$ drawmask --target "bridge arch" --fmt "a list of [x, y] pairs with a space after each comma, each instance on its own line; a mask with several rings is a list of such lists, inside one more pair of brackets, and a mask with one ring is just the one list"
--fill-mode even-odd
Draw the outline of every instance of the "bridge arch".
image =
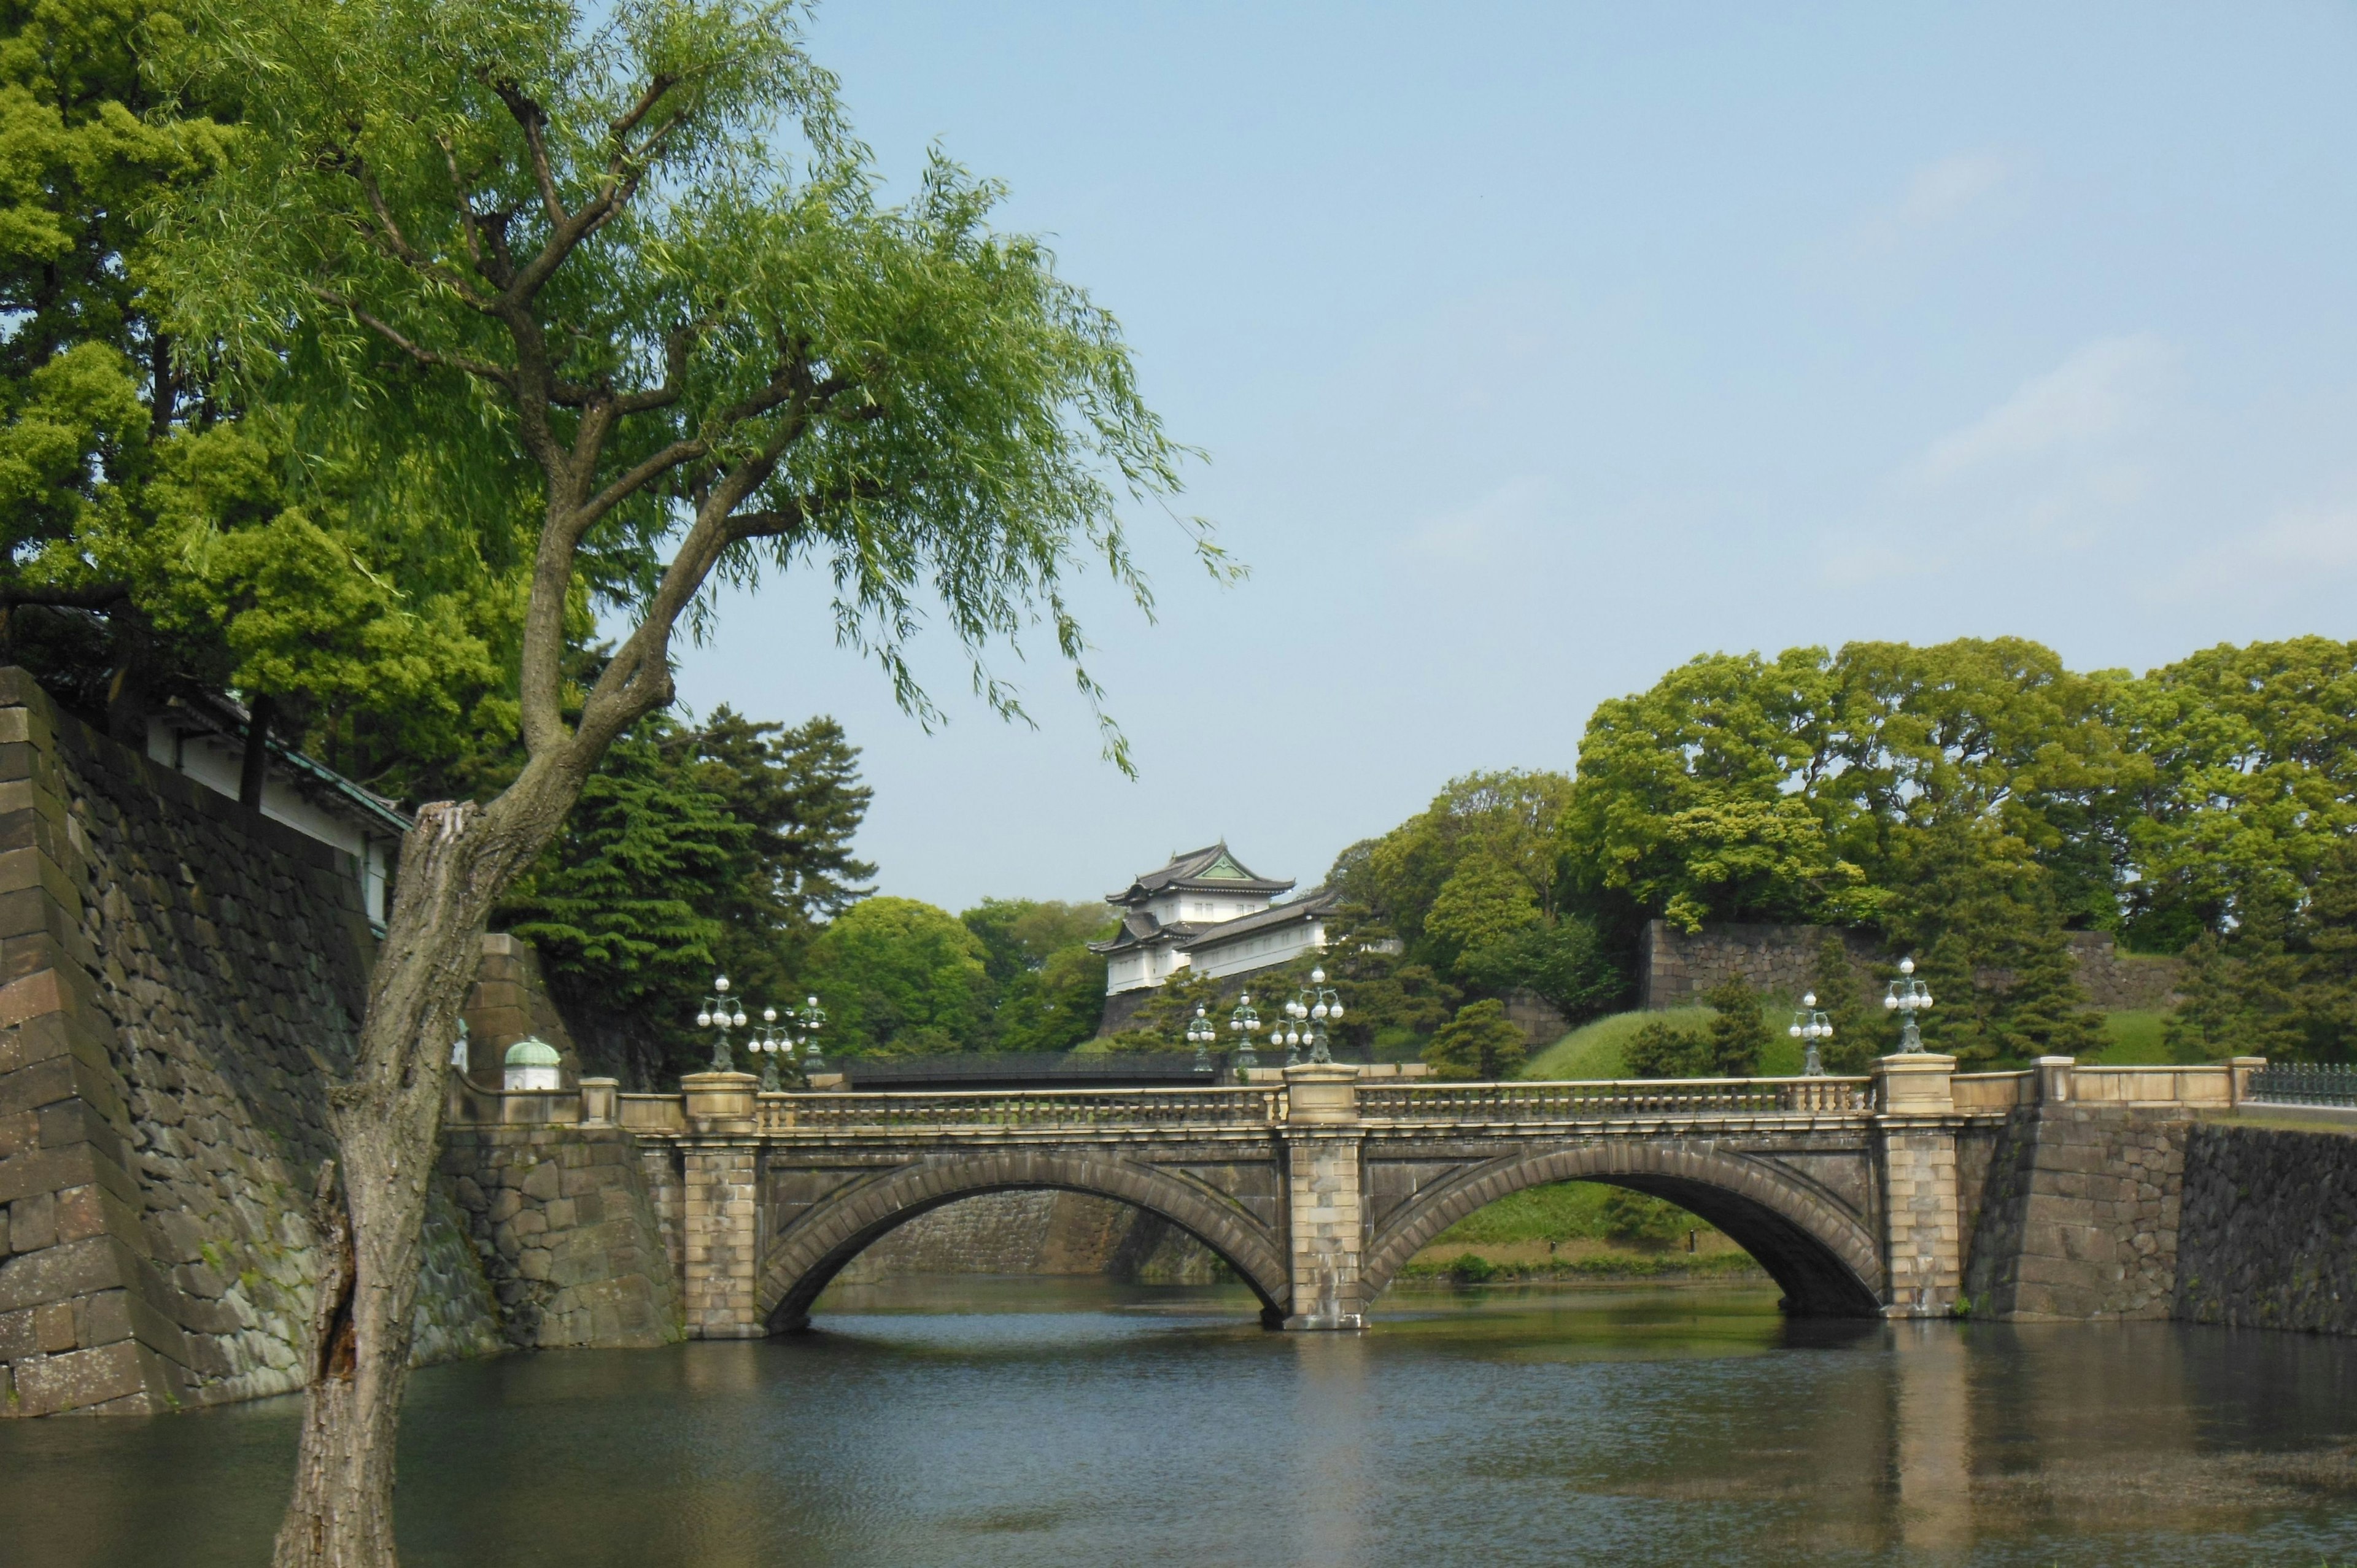
[[1584, 1178], [1665, 1198], [1719, 1228], [1760, 1262], [1784, 1290], [1789, 1309], [1803, 1316], [1879, 1316], [1883, 1271], [1878, 1240], [1862, 1221], [1806, 1181], [1758, 1158], [1715, 1148], [1631, 1139], [1521, 1152], [1479, 1165], [1427, 1187], [1379, 1227], [1368, 1248], [1361, 1274], [1370, 1302], [1390, 1284], [1408, 1260], [1450, 1225], [1501, 1197], [1530, 1187]]
[[840, 1270], [882, 1235], [922, 1213], [957, 1200], [994, 1191], [1061, 1189], [1111, 1197], [1155, 1214], [1196, 1238], [1230, 1265], [1260, 1299], [1265, 1325], [1281, 1325], [1290, 1296], [1290, 1273], [1282, 1243], [1240, 1205], [1167, 1172], [1109, 1154], [1002, 1149], [931, 1156], [820, 1203], [780, 1238], [762, 1268], [756, 1305], [761, 1320], [773, 1334], [805, 1328], [811, 1305]]

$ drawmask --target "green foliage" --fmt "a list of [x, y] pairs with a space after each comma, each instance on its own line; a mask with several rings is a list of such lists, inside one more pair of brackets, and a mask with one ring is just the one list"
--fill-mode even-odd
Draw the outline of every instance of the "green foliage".
[[1838, 933], [1828, 931], [1820, 938], [1813, 966], [1811, 990], [1835, 1032], [1831, 1039], [1820, 1044], [1820, 1062], [1830, 1075], [1858, 1075], [1869, 1070], [1875, 1059], [1896, 1045], [1884, 1039], [1891, 1032], [1881, 1009], [1867, 1001], [1865, 980]]
[[1763, 999], [1741, 980], [1729, 980], [1706, 994], [1710, 1012], [1698, 1026], [1657, 1014], [1638, 1026], [1622, 1049], [1627, 1073], [1637, 1078], [1732, 1078], [1756, 1075], [1771, 1038], [1762, 1015]]
[[976, 1035], [988, 1013], [989, 989], [984, 946], [960, 920], [935, 907], [905, 897], [877, 897], [860, 900], [826, 928], [808, 948], [806, 981], [830, 1012], [827, 1054], [937, 1054], [955, 1050]]
[[1665, 1200], [1614, 1186], [1607, 1188], [1600, 1208], [1600, 1229], [1606, 1238], [1629, 1244], [1659, 1247], [1683, 1237], [1690, 1230], [1711, 1229], [1685, 1210]]
[[852, 857], [849, 846], [870, 796], [856, 781], [856, 755], [833, 720], [819, 718], [795, 729], [750, 722], [722, 706], [698, 729], [660, 716], [644, 722], [608, 750], [560, 836], [511, 891], [497, 921], [537, 947], [553, 988], [597, 1062], [650, 1089], [700, 1065], [710, 1042], [688, 1024], [716, 972], [726, 972], [749, 1005], [792, 1005], [803, 993], [797, 983], [798, 956], [819, 924], [846, 905], [873, 869]]
[[1106, 960], [1081, 946], [1064, 946], [1051, 952], [1038, 970], [1026, 970], [998, 993], [992, 1018], [989, 1047], [1004, 1051], [1043, 1052], [1072, 1050], [1089, 1040], [1101, 1024], [1106, 995]]
[[[322, 444], [404, 475], [400, 506], [481, 537], [529, 517], [567, 579], [535, 583], [536, 616], [587, 596], [645, 618], [648, 638], [623, 639], [615, 686], [660, 651], [709, 575], [747, 586], [767, 570], [814, 567], [832, 580], [837, 638], [879, 660], [904, 706], [932, 714], [904, 653], [927, 594], [973, 662], [977, 691], [1002, 714], [1020, 714], [1018, 694], [990, 671], [984, 651], [1041, 621], [1094, 702], [1065, 580], [1075, 562], [1093, 556], [1138, 603], [1150, 602], [1118, 519], [1123, 499], [1174, 491], [1183, 456], [1140, 399], [1128, 351], [1112, 317], [1057, 274], [1043, 243], [988, 227], [1003, 191], [937, 156], [904, 205], [880, 205], [864, 147], [845, 131], [834, 80], [803, 52], [799, 6], [772, 0], [635, 0], [599, 8], [536, 0], [190, 0], [199, 25], [175, 76], [225, 93], [261, 82], [222, 171], [166, 205], [155, 244], [174, 283], [171, 326], [185, 342], [212, 344], [243, 397], [295, 403]], [[1198, 528], [1198, 552], [1217, 571], [1222, 558]]]
[[1693, 1007], [1656, 1011], [1631, 1010], [1598, 1018], [1573, 1031], [1535, 1055], [1521, 1075], [1526, 1079], [1555, 1080], [1608, 1080], [1635, 1076], [1626, 1064], [1626, 1050], [1637, 1033], [1649, 1024], [1664, 1023], [1674, 1028], [1699, 1030], [1709, 1019], [1707, 1009]]
[[2186, 1001], [2168, 1024], [2167, 1043], [2172, 1052], [2196, 1059], [2255, 1054], [2276, 1060], [2343, 1063], [2357, 1060], [2357, 844], [2346, 841], [2330, 847], [2314, 871], [2312, 889], [2291, 919], [2202, 938], [2188, 952], [2183, 991]]
[[1551, 921], [1535, 921], [1523, 925], [1501, 940], [1460, 952], [1455, 969], [1474, 989], [1496, 993], [1525, 988], [1554, 1006], [1574, 1025], [1607, 1011], [1627, 993], [1628, 982], [1592, 920], [1568, 912]]
[[[1465, 947], [1504, 935], [1534, 919], [1551, 919], [1559, 910], [1566, 884], [1554, 827], [1570, 796], [1571, 781], [1557, 773], [1510, 771], [1469, 774], [1451, 780], [1426, 811], [1383, 836], [1346, 849], [1329, 875], [1328, 885], [1399, 934], [1415, 958], [1446, 970]], [[1441, 913], [1438, 929], [1426, 929], [1437, 908]]]
[[1502, 1003], [1488, 998], [1460, 1006], [1453, 1019], [1437, 1031], [1422, 1055], [1437, 1078], [1492, 1081], [1513, 1078], [1527, 1058], [1527, 1045], [1521, 1030], [1506, 1018]]
[[1629, 1076], [1638, 1078], [1694, 1078], [1712, 1076], [1706, 1026], [1684, 1026], [1655, 1017], [1641, 1023], [1621, 1047], [1622, 1066]]
[[1968, 1069], [2050, 1054], [2082, 1056], [2101, 1047], [2102, 1017], [2085, 1004], [2054, 901], [2054, 882], [2027, 857], [1989, 843], [1990, 830], [1983, 824], [1957, 821], [1917, 835], [1903, 907], [1893, 913], [1899, 943], [1919, 953], [1919, 973], [1935, 1000], [1920, 1022], [1926, 1048], [1952, 1054]]
[[[1222, 983], [1189, 969], [1179, 971], [1149, 993], [1132, 1015], [1125, 1027], [1114, 1036], [1087, 1042], [1089, 1049], [1122, 1052], [1174, 1053], [1188, 1050], [1183, 1036], [1199, 1006], [1220, 1029], [1222, 1049], [1234, 1047], [1237, 1038], [1227, 1027], [1234, 1004], [1223, 997]], [[1281, 987], [1272, 977], [1255, 975], [1251, 988], [1240, 994], [1259, 996], [1258, 1012], [1265, 1020], [1273, 1020], [1277, 1011], [1271, 1002]], [[1257, 1038], [1265, 1045], [1265, 1031]]]
[[1449, 1261], [1444, 1267], [1445, 1275], [1461, 1283], [1482, 1283], [1493, 1278], [1498, 1272], [1496, 1266], [1478, 1253], [1467, 1251]]
[[1051, 900], [985, 898], [981, 904], [963, 912], [959, 918], [984, 945], [986, 968], [995, 984], [1008, 985], [1022, 973], [1039, 971], [1054, 954], [1112, 936], [1116, 924], [1102, 902], [1081, 904]]
[[279, 730], [337, 767], [395, 792], [515, 722], [496, 655], [511, 642], [520, 607], [512, 537], [484, 544], [450, 537], [402, 514], [404, 474], [354, 471], [344, 446], [306, 438], [295, 410], [256, 406], [204, 380], [206, 354], [175, 340], [164, 323], [176, 280], [142, 227], [157, 202], [193, 191], [232, 154], [239, 83], [197, 100], [155, 84], [185, 81], [167, 63], [184, 45], [186, 9], [135, 0], [62, 0], [12, 9], [0, 22], [0, 303], [12, 326], [0, 349], [0, 502], [6, 517], [0, 656], [28, 664], [62, 700], [135, 739], [143, 710], [170, 694], [231, 687], [274, 699]]

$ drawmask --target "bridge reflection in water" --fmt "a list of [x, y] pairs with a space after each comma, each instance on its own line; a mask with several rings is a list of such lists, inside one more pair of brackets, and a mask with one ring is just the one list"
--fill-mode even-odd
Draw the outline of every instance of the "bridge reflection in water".
[[677, 1095], [619, 1095], [600, 1081], [571, 1096], [477, 1096], [468, 1108], [490, 1120], [617, 1124], [633, 1134], [641, 1168], [678, 1261], [690, 1336], [746, 1338], [802, 1328], [818, 1294], [863, 1248], [918, 1214], [983, 1192], [1057, 1187], [1114, 1198], [1160, 1216], [1216, 1252], [1257, 1295], [1267, 1326], [1351, 1329], [1415, 1252], [1458, 1219], [1522, 1187], [1586, 1178], [1674, 1201], [1725, 1231], [1779, 1282], [1788, 1312], [1803, 1316], [1943, 1317], [1957, 1302], [1978, 1197], [1964, 1167], [1981, 1162], [2013, 1112], [2056, 1099], [2185, 1112], [2235, 1102], [2255, 1063], [2170, 1069], [2075, 1069], [2060, 1058], [2022, 1072], [1955, 1074], [1951, 1058], [1921, 1054], [1885, 1058], [1869, 1077], [1544, 1083], [1366, 1082], [1347, 1064], [1302, 1066], [1242, 1087], [920, 1093], [759, 1093], [749, 1074], [693, 1074]]

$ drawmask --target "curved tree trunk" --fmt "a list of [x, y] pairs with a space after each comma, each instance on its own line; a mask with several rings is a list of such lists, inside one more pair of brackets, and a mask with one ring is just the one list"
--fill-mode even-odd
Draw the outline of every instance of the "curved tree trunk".
[[579, 778], [569, 770], [535, 763], [490, 808], [445, 803], [425, 807], [404, 843], [394, 910], [374, 972], [351, 1075], [328, 1088], [329, 1116], [341, 1171], [322, 1171], [318, 1227], [328, 1253], [312, 1324], [311, 1369], [293, 1496], [274, 1545], [274, 1568], [391, 1568], [396, 1562], [393, 1514], [395, 1444], [409, 1356], [424, 1219], [438, 1145], [447, 1049], [476, 968], [490, 911], [514, 875], [547, 843], [579, 789]]

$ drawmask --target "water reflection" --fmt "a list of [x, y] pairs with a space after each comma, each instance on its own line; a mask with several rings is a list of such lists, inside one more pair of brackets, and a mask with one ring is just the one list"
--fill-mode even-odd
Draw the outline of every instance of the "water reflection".
[[[1282, 1336], [1260, 1332], [1246, 1292], [965, 1279], [866, 1287], [830, 1295], [810, 1338], [632, 1352], [553, 1354], [434, 1369], [417, 1379], [404, 1430], [403, 1551], [413, 1568], [488, 1563], [680, 1568], [909, 1568], [1006, 1564], [1783, 1563], [2172, 1564], [2357, 1561], [2357, 1344], [2173, 1326], [1804, 1325], [1779, 1318], [1768, 1290], [1393, 1292], [1367, 1335]], [[0, 1423], [0, 1563], [221, 1564], [261, 1561], [285, 1488], [296, 1409], [287, 1402], [156, 1421]]]

